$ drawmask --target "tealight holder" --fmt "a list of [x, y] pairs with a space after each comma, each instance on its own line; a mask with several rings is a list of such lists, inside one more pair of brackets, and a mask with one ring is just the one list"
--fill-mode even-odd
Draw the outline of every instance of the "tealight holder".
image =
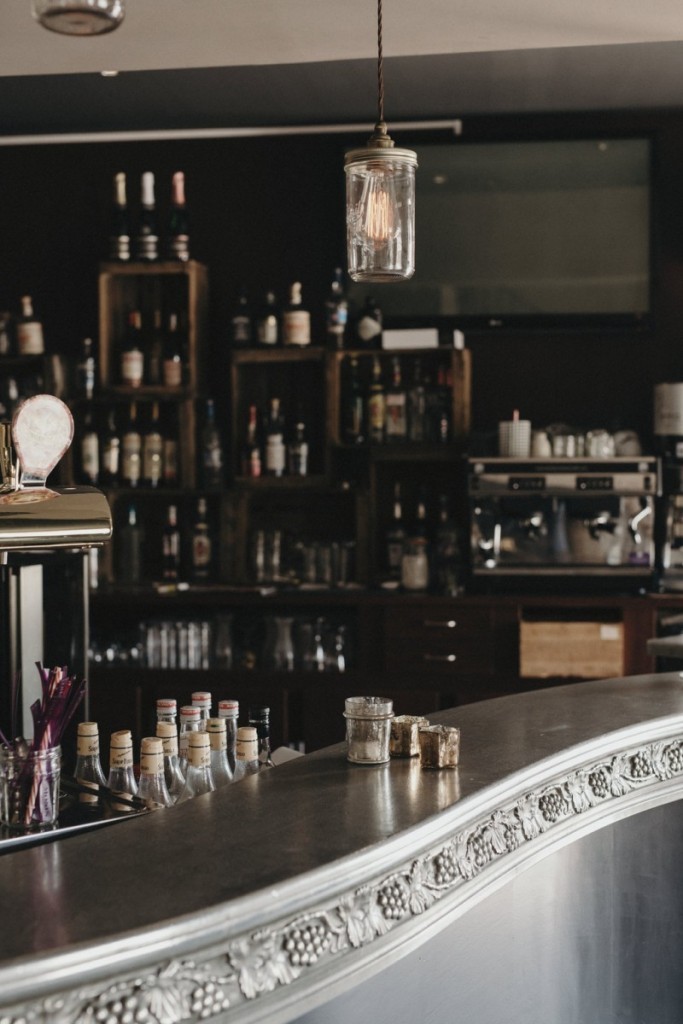
[[459, 760], [460, 730], [456, 727], [441, 725], [430, 725], [419, 728], [420, 764], [422, 768], [436, 769], [441, 768], [453, 768], [457, 767]]
[[347, 758], [350, 762], [369, 765], [387, 763], [390, 759], [390, 742], [391, 722], [393, 718], [393, 701], [385, 697], [353, 697], [345, 699], [345, 708], [347, 748]]
[[429, 720], [421, 716], [402, 715], [394, 717], [391, 723], [390, 736], [390, 755], [396, 757], [412, 757], [420, 755], [420, 748], [418, 734], [419, 728], [429, 726]]

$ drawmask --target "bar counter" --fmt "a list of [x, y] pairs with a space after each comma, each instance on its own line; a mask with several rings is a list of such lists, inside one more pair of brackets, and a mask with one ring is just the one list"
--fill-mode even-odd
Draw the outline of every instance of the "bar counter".
[[[348, 764], [342, 742], [181, 806], [0, 855], [0, 1020], [5, 1024], [30, 1021], [171, 1024], [187, 1020], [262, 1021], [411, 1020], [420, 1007], [424, 1019], [461, 1020], [438, 1002], [494, 1021], [497, 1010], [483, 1005], [497, 969], [511, 1020], [579, 1021], [572, 992], [563, 996], [566, 1017], [557, 1010], [557, 988], [549, 983], [547, 932], [537, 918], [542, 902], [518, 889], [514, 908], [495, 902], [527, 877], [534, 893], [545, 885], [548, 911], [570, 873], [560, 858], [585, 849], [581, 864], [604, 865], [612, 857], [625, 823], [642, 820], [632, 860], [653, 875], [652, 856], [669, 858], [657, 871], [660, 886], [670, 886], [673, 863], [678, 874], [683, 828], [679, 811], [683, 787], [683, 681], [677, 672], [568, 685], [467, 705], [430, 717], [461, 728], [460, 766], [455, 770], [425, 771], [415, 759], [394, 759], [387, 765], [367, 767]], [[519, 983], [519, 964], [506, 964], [514, 947], [535, 939], [525, 959], [544, 975], [529, 987], [530, 974]], [[564, 908], [566, 932], [582, 901], [576, 874]], [[668, 941], [675, 963], [680, 963], [682, 915], [669, 922]], [[600, 834], [610, 835], [608, 855], [591, 849]], [[541, 873], [556, 857], [559, 873], [552, 884]], [[667, 974], [666, 998], [677, 1003], [680, 994]], [[611, 872], [623, 891], [625, 858]], [[590, 968], [593, 987], [604, 974], [603, 962]], [[666, 888], [658, 907], [679, 906]], [[373, 1011], [353, 1017], [354, 998]], [[525, 1005], [523, 1018], [510, 1009], [517, 998]], [[597, 940], [602, 916], [591, 924]], [[592, 991], [592, 1013], [601, 1005]], [[557, 957], [567, 965], [566, 948]]]

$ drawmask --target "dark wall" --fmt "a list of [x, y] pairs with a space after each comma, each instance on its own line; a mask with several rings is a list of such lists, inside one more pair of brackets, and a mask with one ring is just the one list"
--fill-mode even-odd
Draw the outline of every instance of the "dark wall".
[[[334, 265], [345, 264], [343, 150], [364, 143], [357, 137], [315, 135], [245, 139], [73, 144], [6, 147], [0, 152], [0, 210], [2, 229], [0, 265], [0, 307], [17, 311], [20, 295], [30, 292], [44, 321], [48, 350], [74, 352], [83, 336], [96, 333], [98, 263], [106, 254], [112, 174], [122, 169], [128, 173], [130, 202], [137, 207], [139, 176], [145, 169], [156, 172], [158, 202], [162, 213], [167, 207], [170, 176], [177, 169], [185, 170], [194, 256], [210, 269], [212, 346], [219, 376], [214, 376], [214, 391], [219, 395], [229, 310], [242, 283], [256, 296], [272, 286], [282, 298], [292, 280], [301, 279], [317, 332], [322, 324], [322, 306]], [[559, 420], [580, 426], [634, 427], [649, 440], [652, 423], [652, 391], [656, 381], [683, 379], [683, 114], [645, 114], [573, 115], [474, 120], [465, 124], [465, 138], [545, 138], [649, 133], [654, 142], [654, 322], [651, 330], [558, 330], [468, 331], [466, 340], [473, 352], [473, 413], [475, 430], [485, 433], [517, 407], [538, 426]], [[419, 145], [420, 138], [398, 138], [397, 143]]]

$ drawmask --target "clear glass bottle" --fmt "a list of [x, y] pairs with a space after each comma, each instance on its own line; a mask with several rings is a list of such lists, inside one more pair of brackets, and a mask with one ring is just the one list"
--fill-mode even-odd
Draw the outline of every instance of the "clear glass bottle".
[[262, 474], [262, 459], [259, 439], [258, 410], [256, 404], [250, 404], [249, 409], [246, 438], [243, 448], [241, 472], [243, 476], [250, 478], [259, 478]]
[[77, 755], [74, 773], [74, 777], [82, 788], [78, 797], [80, 806], [95, 808], [99, 801], [99, 787], [107, 785], [100, 758], [99, 737], [99, 730], [96, 722], [80, 722], [77, 728]]
[[[111, 733], [110, 744], [109, 771], [107, 785], [111, 792], [112, 801], [111, 808], [115, 813], [129, 813], [135, 809], [129, 799], [137, 795], [138, 789], [133, 770], [133, 745], [132, 734], [130, 730], [120, 730]], [[121, 796], [125, 799], [115, 799]]]
[[180, 707], [179, 712], [178, 744], [179, 748], [179, 765], [182, 772], [185, 776], [188, 757], [189, 737], [191, 733], [199, 731], [201, 727], [200, 722], [201, 711], [198, 707], [184, 705]]
[[225, 699], [218, 702], [218, 716], [224, 719], [226, 724], [226, 737], [228, 762], [233, 778], [235, 773], [236, 755], [236, 740], [238, 724], [239, 708], [239, 701], [232, 699]]
[[173, 698], [161, 698], [156, 700], [156, 715], [157, 723], [169, 723], [177, 726], [177, 701]]
[[266, 706], [251, 706], [248, 711], [248, 717], [249, 725], [256, 729], [258, 742], [258, 759], [262, 769], [267, 768], [274, 767], [271, 755], [270, 738], [270, 708]]
[[144, 348], [142, 340], [142, 318], [139, 310], [131, 310], [128, 315], [126, 329], [121, 350], [120, 369], [120, 380], [122, 385], [130, 387], [139, 387], [143, 384], [145, 363], [144, 356]]
[[159, 737], [146, 737], [141, 740], [140, 773], [138, 791], [138, 797], [143, 800], [149, 811], [172, 806], [174, 801], [169, 792], [165, 781], [164, 768], [163, 739]]
[[170, 259], [185, 262], [190, 259], [188, 218], [185, 191], [185, 177], [183, 171], [177, 171], [172, 175], [171, 186], [171, 204], [168, 228], [168, 255]]
[[214, 791], [216, 787], [211, 766], [211, 753], [210, 736], [206, 731], [190, 733], [189, 738], [187, 766], [185, 772], [185, 782], [177, 800], [178, 805], [192, 798]]
[[270, 407], [268, 419], [266, 423], [266, 436], [265, 469], [267, 475], [279, 477], [284, 474], [286, 462], [286, 450], [284, 440], [284, 419], [281, 412], [280, 398], [274, 397], [270, 401]]
[[209, 736], [211, 749], [210, 756], [211, 769], [216, 789], [229, 784], [233, 782], [233, 775], [227, 755], [227, 736], [226, 719], [218, 716], [207, 719], [206, 730]]
[[234, 776], [234, 782], [239, 781], [249, 775], [258, 774], [262, 767], [258, 754], [258, 735], [255, 727], [238, 727], [236, 741], [236, 764]]
[[206, 691], [196, 691], [191, 694], [192, 706], [199, 709], [200, 713], [200, 729], [205, 730], [207, 720], [211, 717], [212, 703], [212, 696], [210, 692]]
[[184, 785], [184, 776], [180, 767], [178, 751], [178, 734], [175, 722], [165, 721], [157, 721], [156, 734], [162, 740], [163, 748], [163, 768], [166, 785], [173, 802], [176, 801]]
[[141, 194], [136, 243], [138, 259], [144, 261], [156, 261], [159, 257], [159, 243], [155, 197], [155, 180], [153, 172], [144, 172], [141, 177]]

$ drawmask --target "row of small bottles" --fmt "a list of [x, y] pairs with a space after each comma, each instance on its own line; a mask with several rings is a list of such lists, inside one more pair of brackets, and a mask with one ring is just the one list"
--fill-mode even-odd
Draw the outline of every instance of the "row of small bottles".
[[[290, 287], [287, 301], [281, 306], [273, 290], [267, 291], [262, 301], [254, 306], [250, 303], [247, 291], [242, 288], [230, 320], [230, 341], [233, 348], [257, 347], [271, 349], [282, 346], [303, 347], [312, 343], [312, 314], [304, 300], [301, 282], [294, 282]], [[349, 304], [344, 287], [342, 268], [336, 268], [330, 288], [321, 312], [324, 324], [324, 342], [331, 348], [340, 349], [349, 344], [363, 348], [374, 348], [380, 345], [382, 326], [382, 313], [372, 297], [368, 297], [362, 311], [349, 319]]]
[[199, 691], [192, 694], [192, 704], [178, 708], [175, 699], [157, 700], [156, 736], [141, 739], [138, 778], [135, 774], [132, 732], [120, 729], [111, 735], [108, 775], [103, 772], [100, 753], [98, 724], [94, 722], [79, 723], [77, 731], [77, 755], [74, 775], [79, 787], [79, 803], [84, 807], [99, 805], [101, 787], [106, 790], [113, 813], [130, 813], [142, 804], [151, 810], [172, 805], [223, 787], [273, 766], [270, 748], [270, 708], [261, 706], [249, 708], [249, 726], [238, 727], [239, 703], [234, 700], [219, 700], [217, 717], [211, 715], [212, 698], [209, 692]]
[[[378, 356], [373, 356], [369, 377], [363, 377], [359, 359], [353, 355], [345, 359], [340, 417], [341, 440], [348, 444], [378, 444], [399, 442], [434, 443], [449, 443], [452, 433], [452, 381], [450, 368], [439, 364], [435, 379], [424, 367], [420, 357], [392, 357], [388, 369]], [[411, 380], [406, 380], [408, 368], [411, 372]]]
[[14, 314], [8, 311], [0, 311], [0, 356], [23, 356], [40, 355], [44, 353], [45, 349], [43, 324], [34, 311], [33, 298], [29, 295], [23, 295], [20, 300], [20, 312]]
[[418, 488], [414, 517], [404, 517], [400, 481], [394, 484], [392, 516], [384, 537], [384, 556], [386, 579], [409, 591], [431, 591], [450, 596], [456, 596], [463, 592], [465, 570], [462, 532], [451, 512], [447, 495], [442, 494], [438, 496], [436, 522], [431, 525], [424, 488]]
[[149, 170], [141, 175], [140, 184], [139, 206], [136, 212], [132, 212], [129, 205], [126, 174], [122, 171], [115, 174], [113, 180], [113, 194], [109, 249], [110, 260], [127, 262], [132, 259], [149, 262], [161, 259], [187, 261], [190, 257], [190, 245], [184, 173], [179, 171], [172, 173], [168, 213], [164, 219], [163, 238], [155, 191], [155, 174]]
[[161, 387], [169, 389], [180, 389], [186, 380], [187, 354], [186, 332], [181, 322], [181, 315], [176, 311], [170, 311], [163, 319], [161, 308], [153, 310], [152, 323], [143, 327], [143, 316], [139, 309], [130, 310], [127, 315], [125, 329], [120, 348], [118, 383], [124, 386], [135, 388], [142, 386]]
[[309, 447], [306, 422], [300, 408], [290, 425], [286, 421], [280, 397], [272, 397], [269, 403], [267, 414], [261, 418], [256, 404], [250, 404], [244, 442], [242, 446], [241, 475], [245, 477], [257, 478], [263, 475], [279, 477], [284, 475], [307, 476], [309, 471]]
[[[166, 506], [163, 524], [159, 530], [159, 523], [148, 534], [139, 518], [138, 507], [133, 501], [126, 507], [126, 518], [117, 531], [115, 538], [117, 581], [126, 584], [139, 584], [150, 577], [146, 565], [160, 565], [159, 578], [165, 582], [174, 583], [182, 580], [200, 583], [209, 582], [216, 575], [215, 554], [208, 518], [207, 500], [203, 496], [196, 499], [194, 513], [186, 530], [187, 535], [184, 544], [179, 524], [178, 507], [174, 502]], [[158, 550], [153, 549], [156, 543]]]

